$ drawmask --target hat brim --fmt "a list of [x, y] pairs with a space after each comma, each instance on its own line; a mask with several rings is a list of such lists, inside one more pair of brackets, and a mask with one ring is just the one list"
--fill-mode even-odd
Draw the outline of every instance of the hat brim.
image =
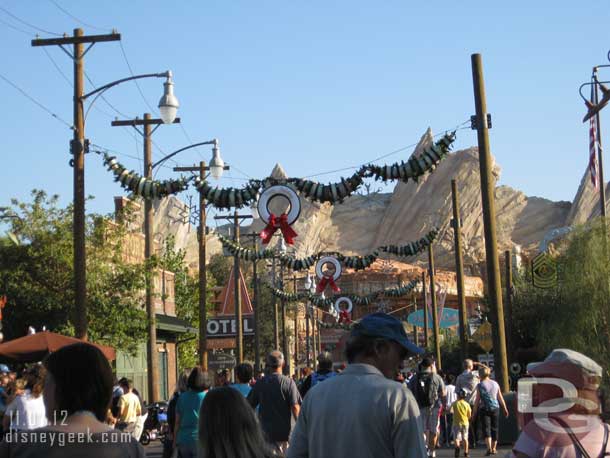
[[395, 341], [400, 344], [400, 345], [411, 353], [417, 354], [421, 354], [425, 353], [425, 349], [419, 347], [414, 344], [407, 339], [406, 338], [396, 339]]

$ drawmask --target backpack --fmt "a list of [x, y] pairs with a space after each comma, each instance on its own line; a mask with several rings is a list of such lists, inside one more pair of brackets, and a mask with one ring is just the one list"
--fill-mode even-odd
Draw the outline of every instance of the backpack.
[[490, 393], [483, 387], [479, 382], [478, 389], [482, 404], [484, 410], [489, 411], [494, 411], [500, 408], [497, 399], [491, 397]]
[[433, 374], [429, 372], [425, 372], [417, 375], [415, 386], [415, 392], [414, 394], [419, 407], [429, 407], [433, 406], [437, 399], [438, 395], [433, 383]]
[[325, 374], [319, 374], [318, 372], [314, 372], [311, 377], [311, 383], [310, 388], [317, 384], [318, 383], [330, 378], [335, 377], [336, 373], [332, 371], [329, 372]]

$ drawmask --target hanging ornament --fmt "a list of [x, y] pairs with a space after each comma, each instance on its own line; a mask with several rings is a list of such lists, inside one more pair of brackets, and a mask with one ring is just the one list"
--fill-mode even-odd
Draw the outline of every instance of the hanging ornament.
[[[340, 278], [342, 271], [341, 263], [333, 256], [322, 256], [317, 262], [315, 268], [316, 274], [319, 280], [316, 290], [317, 293], [323, 293], [327, 286], [330, 286], [335, 293], [339, 293], [340, 289], [335, 282]], [[330, 264], [334, 269], [333, 273], [324, 272], [323, 267]]]
[[[290, 187], [285, 185], [275, 185], [264, 189], [259, 198], [257, 208], [260, 217], [267, 225], [260, 234], [263, 244], [268, 244], [275, 232], [279, 229], [285, 241], [290, 245], [294, 244], [294, 238], [298, 235], [291, 227], [297, 220], [301, 211], [301, 207], [299, 197], [295, 191]], [[268, 208], [271, 201], [278, 196], [286, 198], [289, 202], [289, 207], [288, 212], [278, 216], [272, 213]]]
[[[334, 303], [335, 313], [338, 313], [339, 318], [338, 322], [347, 324], [351, 323], [351, 313], [353, 309], [353, 303], [349, 297], [341, 297]], [[346, 304], [346, 308], [342, 308], [340, 304]]]

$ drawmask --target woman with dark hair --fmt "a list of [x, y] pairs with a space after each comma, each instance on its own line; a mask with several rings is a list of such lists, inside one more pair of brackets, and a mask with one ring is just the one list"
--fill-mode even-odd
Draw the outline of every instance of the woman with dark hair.
[[176, 412], [177, 402], [181, 394], [187, 391], [187, 385], [189, 373], [188, 370], [184, 370], [179, 376], [174, 393], [168, 404], [167, 416], [169, 431], [168, 435], [169, 439], [164, 441], [163, 454], [163, 458], [170, 458], [173, 452], [174, 447], [173, 440], [175, 436]]
[[208, 393], [203, 402], [199, 414], [199, 436], [200, 458], [267, 458], [279, 456], [273, 453], [263, 438], [263, 433], [254, 411], [243, 396], [235, 389], [228, 387], [223, 387], [212, 390]]
[[25, 391], [22, 395], [16, 396], [14, 400], [10, 403], [5, 412], [4, 423], [4, 429], [9, 430], [9, 424], [12, 431], [17, 431], [30, 430], [45, 426], [47, 424], [45, 412], [45, 407], [42, 396], [44, 376], [45, 371], [43, 366], [35, 365], [25, 372]]
[[26, 458], [43, 456], [47, 458], [64, 458], [87, 456], [87, 458], [117, 458], [122, 457], [145, 458], [144, 450], [132, 437], [113, 430], [104, 423], [110, 405], [113, 384], [111, 367], [101, 351], [91, 344], [78, 343], [64, 347], [48, 356], [44, 363], [47, 372], [45, 377], [43, 394], [49, 426], [26, 433], [20, 432], [7, 437], [0, 445], [0, 456], [6, 456]]
[[200, 408], [203, 400], [211, 386], [210, 376], [199, 367], [194, 367], [187, 380], [187, 391], [181, 394], [178, 399], [176, 407], [176, 411], [174, 437], [174, 447], [177, 447], [180, 458], [195, 458], [197, 455], [197, 432]]

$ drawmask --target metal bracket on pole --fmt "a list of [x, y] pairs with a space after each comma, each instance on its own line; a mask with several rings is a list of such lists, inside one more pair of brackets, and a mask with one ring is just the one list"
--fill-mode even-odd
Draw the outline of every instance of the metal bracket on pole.
[[472, 115], [470, 119], [471, 123], [471, 129], [474, 130], [478, 130], [484, 128], [492, 129], [492, 119], [491, 114], [487, 113], [486, 117], [484, 119], [484, 123], [481, 125], [478, 124], [482, 124], [477, 121], [477, 117], [476, 115]]

